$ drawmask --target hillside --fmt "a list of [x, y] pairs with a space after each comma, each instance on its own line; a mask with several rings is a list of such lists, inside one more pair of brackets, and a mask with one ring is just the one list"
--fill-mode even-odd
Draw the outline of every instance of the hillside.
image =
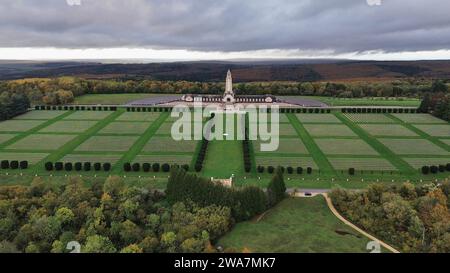
[[89, 78], [141, 78], [159, 80], [217, 81], [222, 81], [227, 70], [232, 68], [234, 80], [238, 82], [267, 81], [346, 81], [369, 80], [390, 80], [398, 78], [440, 78], [445, 79], [450, 78], [450, 61], [392, 61], [386, 62], [337, 60], [305, 61], [300, 60], [296, 61], [267, 61], [193, 62], [157, 63], [139, 64], [112, 63], [112, 64], [89, 62], [50, 62], [46, 63], [32, 62], [0, 62], [0, 76], [1, 80], [35, 77], [78, 76]]

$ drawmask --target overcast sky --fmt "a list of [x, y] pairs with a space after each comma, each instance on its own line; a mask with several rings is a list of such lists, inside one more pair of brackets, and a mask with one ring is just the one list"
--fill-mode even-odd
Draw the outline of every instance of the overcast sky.
[[283, 58], [328, 57], [370, 59], [450, 59], [450, 0], [219, 0], [7, 0], [0, 0], [0, 59], [60, 59], [121, 58], [210, 59], [266, 57]]

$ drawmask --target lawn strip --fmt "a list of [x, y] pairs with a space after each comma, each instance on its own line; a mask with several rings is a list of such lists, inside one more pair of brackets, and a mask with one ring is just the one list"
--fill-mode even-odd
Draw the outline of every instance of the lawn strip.
[[400, 171], [407, 174], [413, 174], [417, 171], [412, 167], [400, 157], [390, 150], [374, 137], [371, 136], [367, 133], [360, 127], [354, 123], [349, 119], [341, 113], [337, 112], [334, 114], [345, 124], [349, 127], [364, 141], [380, 154], [384, 158], [387, 160]]
[[298, 135], [303, 142], [313, 159], [318, 166], [319, 170], [334, 175], [337, 174], [329, 161], [325, 155], [317, 145], [311, 136], [299, 120], [294, 114], [287, 114], [289, 120], [296, 131]]

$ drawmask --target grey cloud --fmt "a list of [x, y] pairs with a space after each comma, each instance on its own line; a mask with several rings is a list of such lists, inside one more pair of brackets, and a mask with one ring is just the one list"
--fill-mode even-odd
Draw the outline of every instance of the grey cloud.
[[340, 53], [379, 50], [390, 52], [424, 50], [449, 49], [450, 41], [450, 2], [446, 0], [384, 0], [382, 6], [370, 7], [365, 0], [162, 0], [82, 0], [82, 6], [68, 6], [65, 0], [1, 0], [0, 5], [0, 47], [64, 47], [69, 48], [124, 47], [180, 48], [204, 51], [239, 51], [269, 49], [330, 50]]

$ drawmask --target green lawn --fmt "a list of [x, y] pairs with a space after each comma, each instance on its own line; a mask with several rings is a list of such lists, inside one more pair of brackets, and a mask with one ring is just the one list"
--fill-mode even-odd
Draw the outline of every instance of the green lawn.
[[[251, 156], [253, 167], [250, 173], [244, 173], [242, 141], [210, 141], [201, 176], [225, 178], [235, 175], [235, 185], [256, 185], [265, 187], [273, 176], [267, 172], [257, 173], [257, 165], [314, 168], [312, 174], [285, 174], [288, 187], [328, 188], [334, 186], [349, 188], [361, 188], [372, 182], [398, 183], [408, 180], [417, 183], [449, 178], [448, 172], [425, 176], [418, 171], [421, 166], [429, 164], [447, 164], [450, 160], [450, 137], [446, 134], [449, 124], [428, 115], [416, 114], [359, 114], [349, 115], [337, 112], [326, 114], [283, 114], [280, 129], [280, 144], [276, 152], [260, 152], [260, 141], [252, 141]], [[47, 172], [44, 168], [45, 162], [69, 161], [76, 162], [113, 162], [112, 172], [108, 173], [82, 172], [84, 176], [102, 175], [107, 176], [111, 174], [132, 177], [147, 177], [166, 178], [168, 173], [124, 173], [123, 164], [129, 162], [168, 163], [189, 164], [192, 171], [199, 147], [199, 141], [174, 141], [169, 134], [174, 121], [168, 113], [128, 112], [123, 108], [115, 111], [31, 111], [12, 120], [0, 122], [0, 160], [29, 160], [32, 166], [27, 170], [0, 170], [0, 174], [49, 175], [71, 175], [77, 172]], [[350, 167], [356, 168], [356, 176], [347, 175]]]
[[396, 98], [398, 99], [392, 98], [387, 99], [385, 98], [339, 98], [319, 96], [296, 96], [298, 97], [316, 100], [323, 102], [331, 106], [392, 106], [415, 107], [419, 107], [422, 100], [411, 98]]
[[44, 129], [40, 130], [40, 132], [45, 133], [80, 133], [86, 131], [97, 123], [97, 121], [81, 121], [75, 120], [77, 121], [60, 121], [56, 122], [51, 125], [44, 128]]
[[209, 143], [202, 174], [207, 177], [225, 178], [229, 178], [233, 174], [242, 174], [244, 171], [243, 151], [243, 147], [242, 141], [213, 140]]
[[225, 249], [231, 248], [240, 253], [244, 248], [252, 252], [291, 253], [327, 253], [331, 252], [360, 253], [368, 252], [366, 246], [369, 240], [344, 224], [332, 214], [322, 196], [318, 196], [313, 198], [290, 198], [283, 201], [277, 206], [268, 212], [259, 222], [255, 220], [239, 223], [227, 234], [218, 241], [218, 245], [222, 245]]
[[30, 130], [46, 122], [44, 121], [46, 120], [6, 120], [8, 121], [4, 121], [0, 122], [0, 132], [25, 132]]
[[56, 150], [63, 146], [63, 145], [76, 137], [75, 135], [60, 135], [38, 134], [32, 134], [7, 147], [7, 149], [16, 150]]
[[[74, 104], [125, 104], [131, 101], [143, 99], [155, 96], [167, 96], [167, 94], [143, 94], [140, 93], [136, 94], [91, 94], [80, 96], [75, 98]], [[179, 95], [173, 95], [176, 96], [181, 96]]]

